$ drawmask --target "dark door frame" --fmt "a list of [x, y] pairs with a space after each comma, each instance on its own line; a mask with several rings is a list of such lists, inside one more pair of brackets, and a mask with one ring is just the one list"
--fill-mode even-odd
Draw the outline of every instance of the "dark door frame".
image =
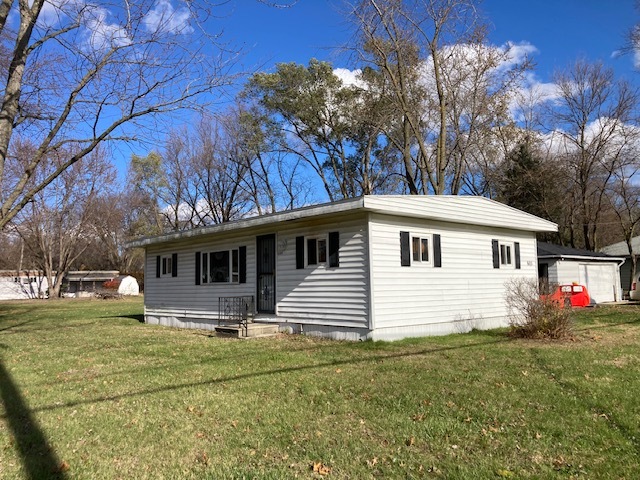
[[[276, 292], [276, 233], [271, 234], [261, 235], [256, 237], [256, 306], [257, 313], [262, 313], [275, 314]], [[263, 259], [264, 248], [268, 248], [269, 259]], [[269, 298], [265, 300], [263, 296], [265, 288], [267, 289], [267, 294]]]

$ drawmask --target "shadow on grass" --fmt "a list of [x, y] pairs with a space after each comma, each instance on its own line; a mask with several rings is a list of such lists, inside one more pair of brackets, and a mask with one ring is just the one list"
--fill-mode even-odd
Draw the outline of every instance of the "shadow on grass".
[[136, 314], [120, 315], [116, 316], [100, 317], [103, 318], [113, 318], [130, 319], [138, 321], [140, 323], [144, 323], [144, 314], [140, 313], [142, 314]]
[[50, 411], [59, 409], [103, 402], [117, 401], [127, 398], [150, 395], [166, 392], [232, 382], [253, 378], [299, 372], [357, 364], [364, 364], [399, 358], [405, 358], [424, 355], [435, 354], [443, 352], [497, 344], [512, 341], [507, 337], [502, 337], [483, 342], [468, 343], [461, 345], [450, 346], [427, 349], [423, 349], [419, 351], [380, 355], [373, 355], [362, 358], [327, 361], [325, 362], [281, 368], [210, 379], [197, 382], [188, 382], [139, 390], [132, 392], [89, 399], [85, 399], [52, 405], [47, 405], [34, 409], [34, 411]]
[[0, 362], [0, 396], [4, 405], [6, 419], [14, 438], [16, 447], [20, 455], [27, 478], [32, 480], [45, 478], [50, 479], [66, 479], [67, 475], [61, 470], [62, 465], [55, 452], [25, 402], [17, 386], [1, 361]]
[[22, 322], [11, 325], [4, 327], [0, 327], [0, 332], [14, 329], [28, 324], [32, 322], [32, 320], [28, 320]]

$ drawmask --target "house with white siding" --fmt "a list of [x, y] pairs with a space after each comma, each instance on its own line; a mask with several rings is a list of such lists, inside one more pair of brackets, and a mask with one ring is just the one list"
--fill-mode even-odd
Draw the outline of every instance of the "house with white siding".
[[443, 334], [507, 325], [505, 295], [508, 282], [518, 278], [537, 279], [536, 232], [556, 232], [555, 224], [486, 198], [466, 196], [365, 196], [351, 199], [136, 240], [129, 246], [145, 248], [145, 321], [152, 324], [192, 328], [215, 329], [233, 299], [242, 298], [245, 311], [254, 322], [279, 324], [281, 330], [351, 340], [392, 340], [406, 337]]

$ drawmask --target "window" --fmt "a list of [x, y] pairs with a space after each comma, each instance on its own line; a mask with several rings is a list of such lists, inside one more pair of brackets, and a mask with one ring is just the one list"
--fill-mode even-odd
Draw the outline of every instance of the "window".
[[171, 275], [172, 271], [172, 261], [171, 257], [162, 257], [162, 270], [161, 274], [164, 276], [167, 275]]
[[441, 247], [441, 237], [439, 234], [425, 235], [413, 235], [409, 232], [400, 231], [400, 265], [404, 267], [409, 267], [413, 265], [428, 265], [437, 268], [442, 268]]
[[308, 266], [324, 265], [329, 268], [339, 267], [340, 234], [337, 232], [329, 232], [328, 235], [306, 237], [302, 236], [296, 237], [296, 269], [303, 269]]
[[503, 265], [510, 265], [512, 264], [511, 253], [511, 245], [504, 244], [500, 244], [500, 264]]
[[239, 283], [239, 256], [238, 249], [211, 252], [206, 252], [201, 254], [201, 283], [227, 283], [231, 282], [235, 283]]
[[520, 248], [520, 242], [509, 242], [493, 239], [492, 244], [493, 268], [510, 268], [521, 269]]
[[326, 263], [327, 259], [327, 242], [326, 238], [307, 238], [307, 265], [321, 265]]
[[208, 252], [196, 252], [195, 257], [195, 285], [218, 283], [246, 283], [246, 266], [247, 246], [242, 246], [236, 249]]
[[170, 255], [156, 256], [156, 276], [157, 278], [166, 276], [177, 277], [178, 267], [178, 253], [174, 253]]
[[429, 262], [429, 239], [421, 237], [412, 237], [412, 262]]

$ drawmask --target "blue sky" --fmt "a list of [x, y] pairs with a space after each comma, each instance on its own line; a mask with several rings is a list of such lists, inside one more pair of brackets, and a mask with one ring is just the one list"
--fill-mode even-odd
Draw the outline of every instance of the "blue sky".
[[[489, 25], [489, 41], [499, 46], [509, 41], [517, 43], [526, 42], [536, 47], [537, 52], [533, 57], [537, 65], [536, 71], [541, 80], [549, 81], [554, 70], [562, 68], [581, 56], [593, 61], [599, 59], [612, 65], [618, 74], [634, 81], [640, 81], [640, 73], [633, 73], [633, 55], [613, 59], [611, 54], [623, 45], [625, 34], [640, 17], [640, 12], [634, 8], [635, 0], [487, 0], [480, 5]], [[293, 61], [305, 64], [313, 57], [332, 62], [336, 68], [346, 66], [335, 49], [350, 39], [349, 26], [340, 12], [342, 4], [340, 0], [300, 0], [290, 8], [280, 9], [266, 6], [255, 0], [237, 0], [230, 14], [216, 22], [217, 28], [222, 28], [226, 39], [244, 47], [247, 52], [241, 64], [248, 69], [260, 66], [262, 70], [272, 70], [276, 63]]]
[[[614, 57], [613, 53], [624, 45], [627, 32], [640, 18], [640, 10], [635, 9], [635, 0], [486, 0], [479, 5], [489, 27], [489, 42], [498, 47], [509, 42], [532, 45], [535, 49], [532, 58], [536, 65], [533, 74], [533, 81], [543, 83], [551, 82], [554, 71], [566, 67], [580, 57], [593, 61], [601, 60], [614, 68], [617, 75], [640, 86], [640, 70], [635, 71], [633, 54]], [[244, 53], [238, 60], [236, 70], [251, 73], [257, 71], [274, 71], [278, 62], [296, 62], [306, 65], [311, 58], [330, 61], [335, 68], [352, 67], [339, 47], [348, 43], [352, 35], [351, 28], [342, 11], [344, 3], [340, 0], [299, 0], [290, 8], [274, 8], [264, 4], [273, 2], [292, 3], [292, 0], [234, 0], [212, 7], [214, 17], [206, 24], [210, 33], [221, 34], [221, 42], [227, 43], [232, 50], [242, 48]], [[139, 154], [147, 154], [149, 144], [140, 148], [133, 146], [121, 150], [115, 161], [122, 173], [131, 155], [131, 147]], [[231, 100], [232, 91], [220, 98], [222, 102]]]

